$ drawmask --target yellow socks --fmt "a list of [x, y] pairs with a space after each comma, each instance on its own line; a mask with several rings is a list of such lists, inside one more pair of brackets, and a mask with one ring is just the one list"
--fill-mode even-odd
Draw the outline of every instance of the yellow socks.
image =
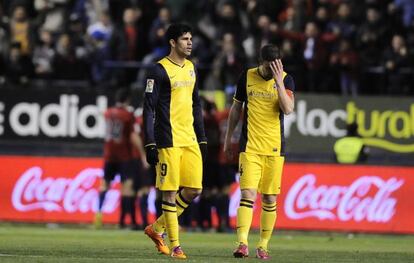
[[262, 208], [260, 222], [260, 240], [257, 245], [258, 249], [260, 247], [266, 250], [274, 228], [277, 216], [276, 209], [276, 202], [272, 203], [262, 203]]
[[179, 246], [179, 229], [177, 213], [177, 209], [175, 204], [162, 201], [162, 206], [163, 214], [166, 226], [167, 233], [170, 243], [171, 247]]
[[176, 195], [177, 214], [179, 216], [180, 216], [186, 208], [190, 205], [191, 201], [190, 202], [185, 199], [182, 195], [181, 191], [179, 191]]
[[[187, 201], [182, 195], [180, 190], [176, 195], [176, 206], [177, 216], [178, 218], [189, 205], [192, 202]], [[160, 234], [165, 232], [165, 228], [166, 224], [165, 221], [165, 217], [163, 213], [152, 225], [155, 232], [160, 233]]]
[[248, 236], [252, 220], [253, 212], [253, 207], [254, 201], [249, 199], [242, 198], [240, 201], [240, 205], [237, 211], [237, 238], [239, 243], [243, 243], [247, 245], [248, 245]]

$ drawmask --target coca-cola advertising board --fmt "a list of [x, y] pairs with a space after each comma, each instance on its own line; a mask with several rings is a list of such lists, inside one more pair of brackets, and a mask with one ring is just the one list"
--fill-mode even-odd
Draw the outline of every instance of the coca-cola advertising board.
[[[351, 166], [331, 164], [298, 164], [286, 163], [282, 183], [282, 193], [278, 200], [278, 209], [277, 228], [286, 229], [358, 231], [369, 232], [414, 233], [414, 202], [412, 197], [414, 193], [414, 167]], [[103, 176], [101, 158], [67, 158], [12, 156], [2, 156], [0, 160], [0, 175], [2, 179], [0, 190], [0, 220], [34, 222], [92, 222], [97, 206], [99, 179]], [[117, 223], [119, 212], [119, 182], [115, 181], [107, 195], [103, 210], [105, 223]], [[236, 182], [232, 188], [229, 213], [234, 224], [240, 193]], [[255, 205], [253, 227], [258, 227], [260, 220], [260, 202]], [[150, 214], [154, 215], [154, 207], [150, 205]]]
[[[2, 208], [0, 212], [0, 219], [32, 222], [90, 222], [97, 209], [98, 192], [100, 179], [103, 175], [102, 164], [102, 159], [96, 158], [67, 158], [16, 156], [0, 157], [0, 173], [2, 180], [0, 194], [0, 203]], [[114, 182], [107, 194], [106, 202], [103, 207], [106, 222], [117, 222], [117, 213], [119, 204], [119, 182]]]
[[414, 189], [414, 167], [366, 166], [339, 165], [335, 164], [289, 164], [285, 166], [282, 189], [283, 193], [279, 202], [281, 206], [279, 212], [278, 223], [282, 228], [299, 229], [341, 230], [352, 231], [414, 233]]

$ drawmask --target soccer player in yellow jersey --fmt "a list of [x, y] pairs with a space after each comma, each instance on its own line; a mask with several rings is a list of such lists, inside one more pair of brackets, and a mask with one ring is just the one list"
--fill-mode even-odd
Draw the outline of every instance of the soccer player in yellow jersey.
[[232, 134], [238, 122], [244, 103], [244, 116], [240, 144], [239, 167], [241, 196], [240, 205], [237, 212], [237, 231], [238, 247], [233, 251], [234, 258], [248, 257], [248, 236], [253, 214], [253, 206], [256, 199], [257, 192], [261, 193], [262, 202], [260, 222], [260, 240], [256, 247], [256, 257], [260, 259], [269, 259], [268, 245], [276, 220], [276, 198], [280, 191], [282, 172], [284, 161], [284, 130], [283, 122], [284, 114], [290, 114], [294, 108], [294, 82], [291, 76], [284, 72], [279, 48], [274, 45], [266, 45], [260, 51], [261, 61], [258, 67], [249, 69], [241, 75], [230, 111], [228, 122], [228, 129], [226, 133], [224, 149], [227, 155], [231, 157], [231, 140]]
[[[167, 29], [166, 36], [171, 48], [169, 55], [159, 61], [155, 66], [147, 79], [143, 112], [145, 137], [146, 144], [145, 146], [148, 163], [156, 166], [156, 186], [162, 193], [162, 206], [163, 214], [151, 225], [145, 227], [145, 234], [153, 240], [159, 252], [175, 258], [185, 259], [186, 256], [181, 248], [179, 240], [179, 232], [178, 217], [194, 198], [201, 194], [202, 184], [202, 160], [205, 156], [207, 143], [203, 124], [202, 111], [198, 94], [196, 70], [192, 62], [186, 59], [191, 54], [192, 48], [192, 36], [190, 27], [182, 24], [173, 24]], [[162, 235], [166, 230], [170, 244], [170, 249], [164, 242]]]

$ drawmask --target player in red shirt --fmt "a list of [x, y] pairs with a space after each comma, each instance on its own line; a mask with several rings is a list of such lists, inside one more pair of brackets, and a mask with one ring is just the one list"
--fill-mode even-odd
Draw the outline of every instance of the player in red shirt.
[[[208, 142], [208, 154], [203, 166], [203, 192], [200, 197], [199, 204], [199, 215], [198, 224], [204, 231], [206, 226], [206, 221], [208, 229], [212, 227], [211, 208], [213, 205], [216, 209], [218, 220], [217, 232], [226, 232], [231, 230], [229, 220], [229, 199], [230, 185], [234, 182], [238, 167], [238, 160], [236, 156], [231, 160], [226, 157], [223, 150], [225, 134], [227, 126], [227, 121], [229, 110], [222, 111], [218, 111], [214, 102], [206, 98], [203, 98], [203, 104], [204, 128]], [[232, 140], [232, 146], [236, 151], [238, 148], [238, 140], [235, 136]], [[240, 134], [239, 127], [233, 134]]]
[[[151, 186], [155, 186], [155, 169], [151, 168], [146, 161], [144, 148], [141, 143], [141, 146], [138, 150], [135, 146], [132, 152], [132, 162], [134, 163], [135, 171], [134, 181], [133, 188], [137, 198], [139, 201], [139, 206], [141, 214], [141, 218], [142, 226], [148, 225], [148, 195], [150, 191]], [[135, 118], [134, 129], [139, 136], [142, 142], [144, 139], [144, 134], [142, 129], [143, 121], [142, 115], [140, 115]]]
[[142, 149], [142, 142], [138, 135], [134, 130], [135, 117], [130, 109], [131, 96], [128, 90], [121, 89], [117, 91], [115, 96], [116, 104], [107, 110], [104, 115], [106, 128], [105, 133], [104, 156], [104, 176], [101, 184], [99, 198], [98, 211], [95, 217], [95, 226], [99, 228], [102, 224], [102, 210], [106, 193], [110, 187], [110, 183], [118, 173], [121, 178], [121, 211], [119, 224], [121, 228], [125, 226], [124, 218], [128, 212], [131, 216], [131, 222], [134, 227], [136, 226], [135, 215], [135, 195], [133, 189], [133, 179], [135, 175], [135, 168], [132, 159], [132, 154], [133, 148]]

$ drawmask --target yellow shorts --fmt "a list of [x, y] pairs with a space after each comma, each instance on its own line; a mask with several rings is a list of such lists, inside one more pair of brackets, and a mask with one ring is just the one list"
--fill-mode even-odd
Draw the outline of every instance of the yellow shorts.
[[199, 145], [193, 145], [195, 146], [181, 147], [177, 147], [163, 148], [158, 150], [159, 163], [156, 166], [156, 187], [162, 191], [175, 191], [179, 189], [179, 187], [185, 187], [201, 189], [202, 187], [202, 158]]
[[255, 154], [251, 153], [241, 152], [239, 158], [240, 187], [240, 189], [257, 189], [259, 193], [266, 194], [279, 194], [280, 192], [282, 174], [284, 162], [284, 156], [270, 156]]

